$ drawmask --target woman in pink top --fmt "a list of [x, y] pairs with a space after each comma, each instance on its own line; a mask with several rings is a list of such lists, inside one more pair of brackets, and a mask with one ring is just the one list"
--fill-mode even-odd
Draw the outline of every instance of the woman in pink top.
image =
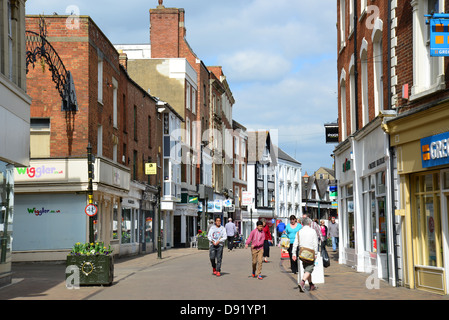
[[257, 277], [260, 281], [263, 279], [261, 275], [262, 266], [263, 260], [263, 250], [265, 238], [265, 234], [263, 231], [263, 224], [261, 221], [257, 221], [256, 227], [250, 234], [245, 244], [245, 248], [248, 248], [248, 246], [251, 242], [252, 264], [252, 276], [253, 278]]

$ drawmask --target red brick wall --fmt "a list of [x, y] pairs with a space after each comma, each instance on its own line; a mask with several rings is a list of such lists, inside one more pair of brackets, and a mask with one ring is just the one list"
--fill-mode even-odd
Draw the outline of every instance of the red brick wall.
[[[373, 120], [376, 116], [374, 106], [374, 72], [373, 61], [374, 57], [373, 52], [372, 34], [373, 30], [369, 27], [374, 18], [373, 13], [368, 12], [367, 14], [361, 15], [360, 1], [356, 1], [358, 5], [353, 9], [357, 16], [357, 48], [357, 54], [356, 58], [358, 75], [357, 79], [358, 93], [358, 128], [361, 129], [363, 125], [362, 94], [362, 72], [360, 55], [360, 51], [363, 39], [367, 40], [368, 46], [367, 50], [368, 58], [368, 89], [369, 121]], [[354, 34], [349, 39], [349, 2], [354, 0], [346, 0], [346, 11], [345, 24], [346, 46], [340, 51], [340, 1], [337, 0], [337, 67], [338, 85], [337, 89], [338, 95], [338, 114], [340, 130], [340, 143], [342, 134], [341, 121], [342, 117], [341, 110], [340, 78], [342, 69], [346, 71], [346, 130], [348, 137], [351, 131], [350, 100], [351, 95], [350, 90], [350, 74], [349, 69], [351, 57], [354, 53]], [[388, 38], [389, 34], [387, 25], [388, 21], [388, 5], [387, 1], [380, 2], [378, 0], [375, 4], [379, 9], [379, 17], [383, 22], [382, 42], [383, 48], [383, 100], [384, 109], [388, 109], [390, 101], [388, 98], [388, 59], [387, 61]], [[367, 5], [371, 5], [370, 0]]]
[[[412, 101], [402, 98], [402, 89], [405, 84], [408, 84], [408, 95], [411, 96], [411, 89], [413, 86], [413, 14], [410, 2], [398, 2], [398, 6], [396, 13], [398, 22], [396, 34], [398, 39], [398, 44], [396, 49], [396, 53], [398, 57], [397, 73], [398, 77], [398, 83], [397, 87], [398, 99], [397, 105], [399, 114], [417, 107], [448, 97], [449, 93], [445, 90], [428, 95], [420, 99]], [[444, 58], [444, 67], [446, 88], [449, 88], [449, 62], [448, 58]], [[447, 1], [445, 5], [445, 10], [440, 10], [443, 12], [448, 12], [449, 8], [449, 4]]]
[[[50, 149], [51, 157], [86, 156], [89, 123], [88, 119], [89, 99], [89, 88], [88, 83], [89, 65], [85, 63], [89, 58], [89, 46], [87, 42], [83, 41], [63, 42], [55, 41], [54, 37], [87, 37], [87, 20], [82, 19], [79, 30], [70, 30], [66, 28], [66, 17], [46, 17], [48, 39], [62, 60], [67, 70], [71, 71], [74, 79], [79, 110], [71, 119], [66, 119], [66, 113], [61, 110], [61, 97], [55, 87], [48, 64], [42, 66], [39, 60], [34, 69], [30, 65], [27, 77], [27, 92], [32, 97], [31, 112], [31, 117], [39, 117], [50, 118], [51, 130], [51, 145]], [[26, 17], [26, 29], [39, 33], [38, 23], [39, 17]]]
[[[80, 17], [80, 29], [66, 29], [66, 16], [48, 16], [44, 18], [47, 24], [47, 38], [55, 49], [66, 67], [73, 74], [79, 110], [69, 118], [61, 108], [61, 99], [46, 65], [44, 71], [39, 61], [33, 70], [31, 66], [27, 78], [28, 93], [32, 98], [31, 117], [41, 117], [50, 118], [51, 128], [50, 157], [86, 157], [88, 141], [90, 141], [93, 153], [97, 155], [97, 131], [100, 124], [103, 128], [103, 156], [113, 160], [113, 137], [118, 137], [117, 161], [133, 170], [133, 149], [138, 153], [138, 180], [144, 182], [149, 181], [144, 172], [144, 164], [150, 157], [152, 162], [156, 162], [162, 137], [161, 121], [157, 117], [156, 103], [152, 97], [127, 76], [126, 70], [119, 64], [119, 54], [108, 39], [89, 17]], [[103, 52], [103, 103], [98, 103], [98, 52]], [[117, 129], [113, 125], [113, 98], [112, 77], [118, 81], [117, 105]], [[26, 20], [27, 30], [39, 32], [38, 26], [39, 16], [28, 16]], [[137, 141], [134, 140], [134, 105], [138, 109]], [[149, 143], [148, 128], [148, 117], [151, 117], [151, 144]], [[157, 177], [153, 176], [151, 182], [156, 184]], [[125, 143], [127, 147], [127, 153], [122, 149]], [[122, 163], [123, 153], [127, 159]]]

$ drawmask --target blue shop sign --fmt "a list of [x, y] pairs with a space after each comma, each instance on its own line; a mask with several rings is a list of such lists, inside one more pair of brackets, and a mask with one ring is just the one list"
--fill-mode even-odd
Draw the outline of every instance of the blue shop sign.
[[434, 57], [445, 56], [449, 56], [449, 14], [437, 13], [439, 14], [428, 15], [424, 15], [429, 18], [425, 22], [430, 25], [430, 56]]
[[444, 133], [428, 137], [421, 139], [422, 168], [426, 168], [449, 164], [449, 132]]

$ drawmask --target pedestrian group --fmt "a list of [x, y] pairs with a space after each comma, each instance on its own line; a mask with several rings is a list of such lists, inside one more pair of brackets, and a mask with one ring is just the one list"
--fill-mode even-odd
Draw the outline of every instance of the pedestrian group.
[[[318, 220], [312, 220], [307, 214], [303, 214], [302, 219], [298, 219], [293, 215], [290, 216], [290, 222], [287, 226], [281, 221], [277, 227], [277, 234], [286, 241], [282, 241], [283, 245], [287, 242], [292, 274], [297, 274], [299, 261], [301, 261], [304, 273], [301, 280], [298, 285], [300, 291], [305, 293], [305, 283], [308, 282], [310, 291], [317, 290], [316, 286], [312, 281], [312, 274], [314, 269], [316, 257], [320, 251], [322, 255], [324, 268], [330, 264], [326, 249], [326, 243], [329, 238], [332, 242], [332, 246], [334, 253], [338, 247], [338, 224], [332, 216], [328, 227], [323, 220], [319, 223]], [[224, 228], [221, 224], [221, 217], [216, 217], [214, 224], [212, 220], [208, 228], [208, 239], [210, 243], [209, 251], [209, 255], [214, 275], [221, 276], [221, 268], [224, 244], [227, 239], [228, 243], [228, 251], [232, 251], [235, 237], [238, 233], [237, 228], [230, 217]], [[263, 263], [268, 262], [270, 247], [273, 243], [272, 236], [269, 227], [264, 219], [256, 222], [256, 228], [252, 230], [245, 243], [245, 248], [251, 247], [252, 277], [261, 280], [263, 279], [261, 272]]]

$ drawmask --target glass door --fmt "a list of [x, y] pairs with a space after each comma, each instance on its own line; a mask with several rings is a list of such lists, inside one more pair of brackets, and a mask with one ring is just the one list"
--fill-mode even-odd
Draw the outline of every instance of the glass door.
[[443, 234], [441, 201], [440, 172], [432, 172], [412, 175], [412, 219], [413, 231], [415, 281], [417, 288], [439, 293], [444, 293], [445, 289], [443, 251]]

